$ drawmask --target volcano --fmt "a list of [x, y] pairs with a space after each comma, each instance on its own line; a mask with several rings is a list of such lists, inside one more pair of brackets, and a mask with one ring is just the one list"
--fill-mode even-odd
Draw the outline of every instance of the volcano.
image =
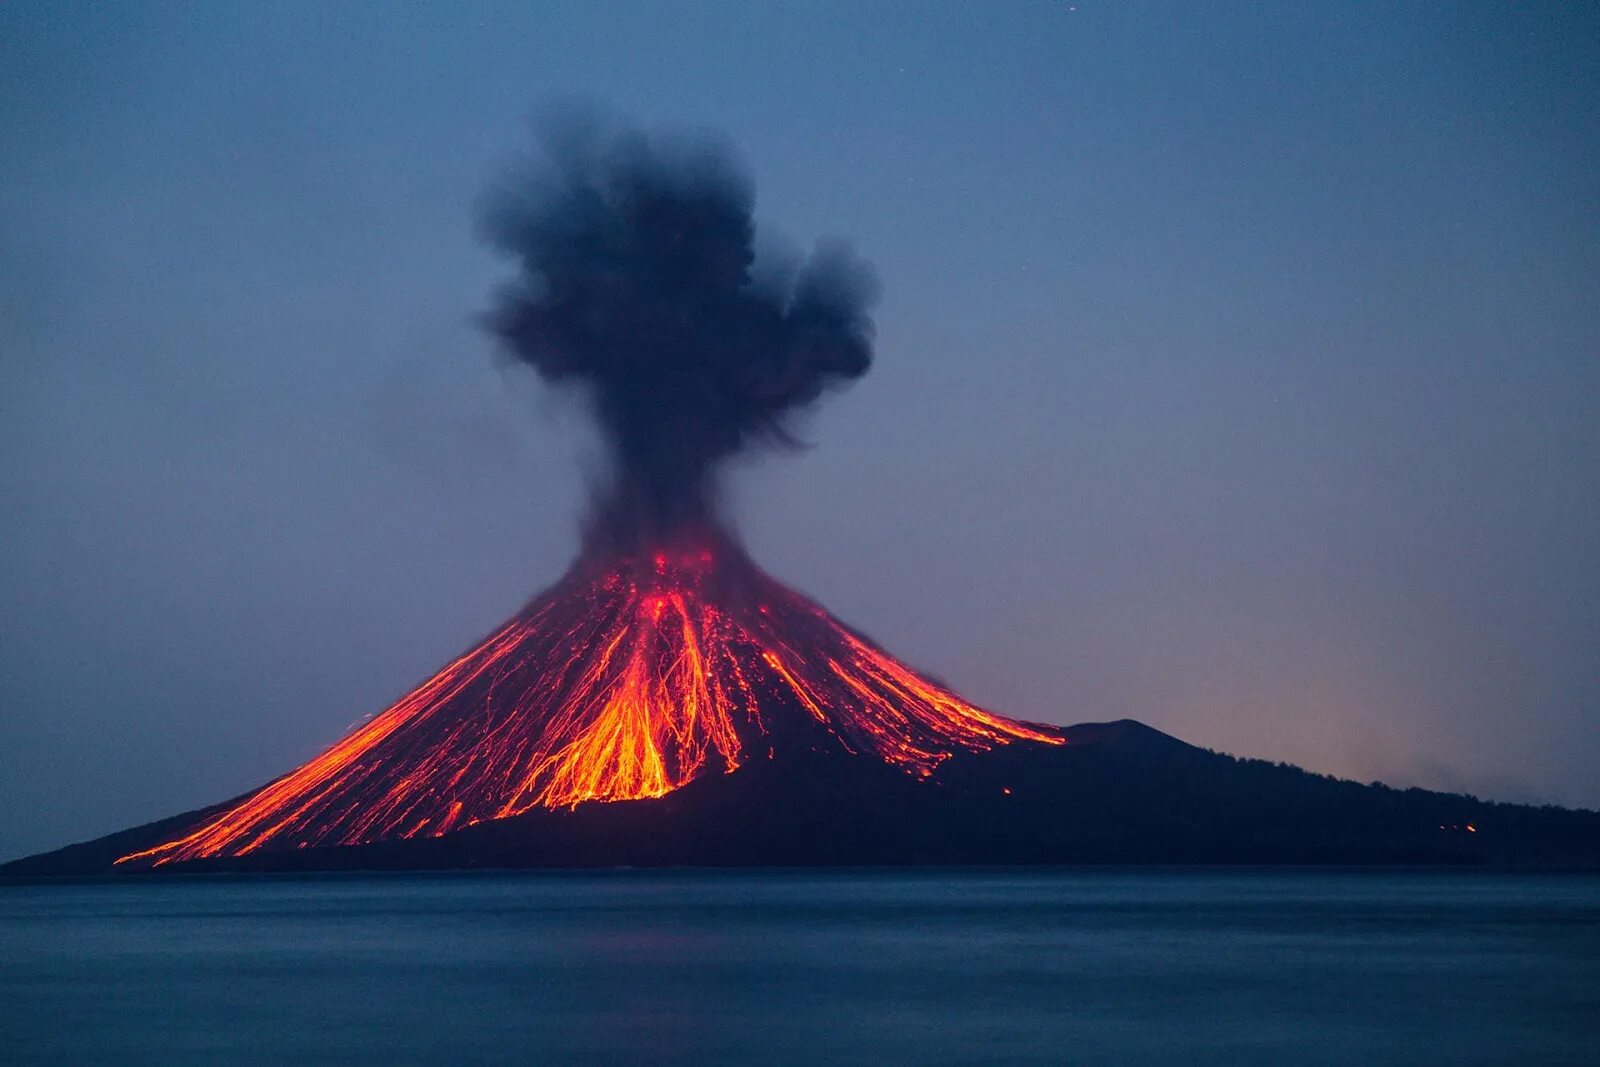
[[763, 573], [729, 535], [708, 528], [697, 538], [643, 554], [581, 559], [561, 581], [476, 645], [318, 757], [170, 839], [118, 858], [118, 864], [153, 866], [274, 849], [361, 845], [386, 839], [435, 836], [490, 820], [593, 802], [660, 797], [701, 775], [733, 773], [746, 763], [795, 749], [863, 756], [925, 779], [956, 752], [976, 752], [1015, 742], [1056, 746], [1064, 741], [1058, 728], [1016, 722], [982, 710], [892, 657], [814, 603]]
[[559, 123], [545, 135], [546, 161], [492, 196], [483, 219], [486, 236], [519, 267], [485, 321], [511, 363], [580, 398], [595, 419], [607, 461], [591, 505], [580, 556], [561, 580], [488, 636], [310, 762], [234, 800], [0, 867], [9, 876], [188, 870], [386, 869], [643, 865], [1156, 862], [1506, 862], [1600, 866], [1600, 815], [1487, 805], [1474, 798], [1370, 787], [1207, 752], [1130, 721], [1062, 727], [1015, 721], [982, 709], [899, 660], [754, 564], [717, 509], [717, 470], [731, 456], [798, 444], [793, 419], [870, 369], [877, 284], [869, 268], [841, 245], [820, 245], [809, 259], [756, 270], [751, 182], [717, 143], [663, 139], [589, 120]]
[[1600, 869], [1600, 813], [1489, 803], [1472, 797], [1345, 782], [1287, 766], [1208, 752], [1131, 721], [1060, 727], [1015, 721], [983, 710], [899, 661], [808, 599], [761, 572], [730, 535], [712, 528], [647, 553], [587, 552], [549, 591], [387, 709], [301, 767], [232, 801], [0, 866], [9, 878], [176, 872], [394, 871], [476, 868], [1157, 863], [1437, 864]]
[[557, 583], [492, 633], [319, 756], [265, 786], [218, 805], [0, 867], [9, 878], [94, 874], [574, 867], [1197, 863], [1433, 864], [1600, 868], [1600, 814], [1486, 803], [1476, 798], [1340, 781], [1282, 765], [1206, 752], [1132, 721], [1061, 727], [1015, 721], [984, 710], [908, 666], [756, 566], [733, 537], [715, 526], [647, 552], [587, 551]]

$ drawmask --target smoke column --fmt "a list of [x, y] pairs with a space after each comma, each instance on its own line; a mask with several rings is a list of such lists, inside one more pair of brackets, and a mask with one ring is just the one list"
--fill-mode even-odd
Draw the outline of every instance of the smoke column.
[[793, 447], [792, 419], [829, 389], [857, 379], [870, 367], [877, 282], [871, 268], [842, 245], [822, 245], [796, 268], [756, 278], [753, 184], [725, 146], [715, 140], [647, 134], [606, 120], [568, 116], [539, 126], [539, 157], [489, 196], [482, 229], [493, 246], [517, 260], [520, 272], [500, 295], [488, 323], [513, 358], [532, 367], [548, 384], [581, 386], [602, 431], [611, 458], [611, 481], [597, 498], [592, 532], [623, 549], [668, 539], [683, 528], [714, 521], [716, 466], [731, 455], [753, 447]]

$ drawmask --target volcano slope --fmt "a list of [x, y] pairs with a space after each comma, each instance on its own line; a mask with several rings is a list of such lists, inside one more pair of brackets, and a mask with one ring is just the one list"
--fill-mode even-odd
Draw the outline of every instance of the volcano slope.
[[712, 527], [650, 553], [586, 554], [561, 581], [494, 632], [319, 756], [267, 785], [218, 805], [9, 864], [7, 877], [157, 872], [640, 866], [1166, 863], [1473, 864], [1600, 867], [1600, 814], [1487, 803], [1474, 798], [1340, 781], [1293, 768], [1209, 753], [1132, 721], [1062, 728], [1018, 722], [985, 711], [895, 659], [817, 605], [758, 570], [732, 538]]

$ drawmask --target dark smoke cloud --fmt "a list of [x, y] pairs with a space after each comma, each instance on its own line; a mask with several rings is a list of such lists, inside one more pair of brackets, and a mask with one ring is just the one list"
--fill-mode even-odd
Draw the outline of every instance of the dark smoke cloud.
[[876, 281], [871, 268], [844, 246], [822, 244], [804, 264], [756, 276], [753, 184], [725, 146], [715, 140], [646, 134], [600, 119], [568, 116], [540, 127], [540, 160], [491, 195], [484, 215], [485, 231], [493, 245], [519, 260], [521, 273], [501, 295], [489, 323], [514, 358], [534, 368], [547, 383], [583, 385], [610, 449], [614, 476], [599, 502], [598, 524], [615, 536], [633, 539], [667, 536], [678, 526], [710, 518], [718, 463], [748, 447], [793, 447], [792, 418], [828, 390], [864, 375], [871, 362]]

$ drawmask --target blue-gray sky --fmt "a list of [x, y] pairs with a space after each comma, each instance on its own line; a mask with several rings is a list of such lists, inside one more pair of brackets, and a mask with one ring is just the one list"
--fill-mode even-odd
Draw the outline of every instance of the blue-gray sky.
[[236, 794], [308, 757], [506, 616], [568, 563], [593, 446], [581, 416], [500, 368], [475, 321], [504, 269], [473, 235], [475, 200], [528, 141], [525, 118], [551, 95], [597, 96], [642, 122], [712, 127], [738, 144], [758, 185], [758, 217], [792, 242], [847, 236], [883, 276], [877, 368], [808, 424], [814, 449], [739, 470], [732, 503], [757, 558], [898, 653], [1002, 713], [1056, 723], [1134, 717], [1198, 744], [1348, 776], [1600, 806], [1600, 91], [1600, 9], [1594, 5], [1122, 3], [691, 5], [58, 4], [13, 1], [0, 8], [0, 804], [0, 857], [79, 839]]

